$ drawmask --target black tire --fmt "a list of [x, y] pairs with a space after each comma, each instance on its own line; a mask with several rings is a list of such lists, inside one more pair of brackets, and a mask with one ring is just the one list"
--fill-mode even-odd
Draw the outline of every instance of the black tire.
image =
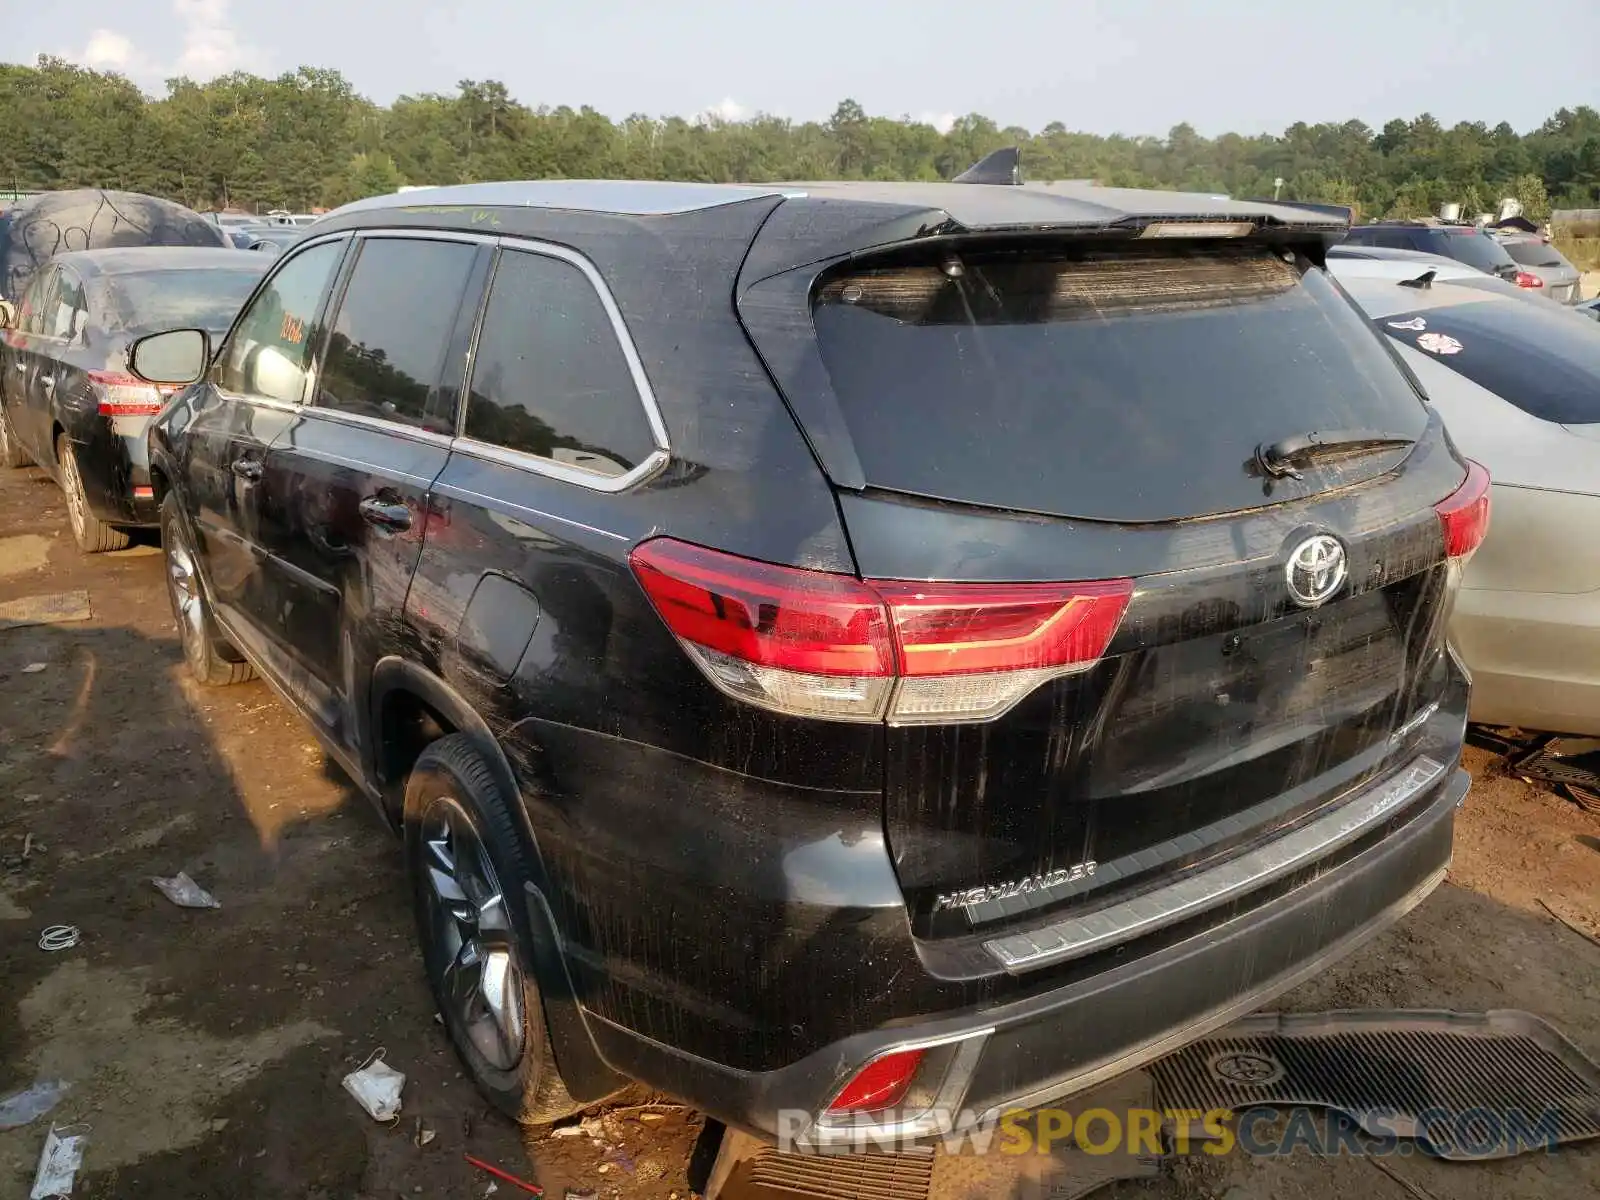
[[[531, 878], [523, 836], [489, 768], [466, 735], [456, 733], [437, 740], [424, 749], [407, 782], [404, 803], [405, 850], [424, 965], [437, 1005], [458, 1056], [478, 1089], [495, 1108], [522, 1124], [541, 1125], [572, 1115], [584, 1108], [568, 1094], [554, 1058], [535, 974], [532, 935], [521, 898]], [[487, 963], [499, 955], [514, 965], [520, 981], [518, 1019], [501, 1023], [521, 1026], [517, 1058], [508, 1065], [494, 1061], [481, 1049], [485, 1021], [493, 1027], [494, 1015], [478, 993], [465, 998], [446, 978], [454, 962], [480, 963], [487, 978]], [[504, 901], [492, 919], [487, 915], [494, 906], [460, 905], [483, 920], [476, 937], [468, 938], [460, 919], [453, 923], [458, 943], [454, 947], [440, 925], [444, 908], [428, 867], [442, 863], [445, 844], [456, 860], [466, 857], [461, 848], [462, 838], [477, 838], [473, 851], [486, 861], [494, 875], [485, 894], [498, 894]], [[481, 937], [494, 947], [489, 957], [467, 950]], [[469, 829], [456, 829], [445, 843], [445, 824], [464, 820]], [[473, 898], [475, 889], [462, 885], [461, 895]], [[473, 1020], [467, 1010], [475, 1005], [482, 1015]], [[459, 862], [453, 864], [454, 878], [460, 879]]]
[[187, 666], [196, 680], [208, 686], [227, 686], [248, 681], [255, 675], [252, 667], [227, 640], [215, 624], [195, 563], [195, 553], [186, 536], [178, 513], [176, 496], [169, 492], [161, 504], [160, 520], [167, 594], [183, 647]]
[[91, 513], [72, 445], [64, 433], [58, 437], [56, 446], [62, 489], [66, 496], [70, 524], [79, 548], [86, 553], [99, 553], [127, 548], [131, 540], [128, 533], [101, 521]]
[[17, 439], [4, 412], [3, 405], [0, 405], [0, 468], [18, 468], [30, 465], [32, 461]]

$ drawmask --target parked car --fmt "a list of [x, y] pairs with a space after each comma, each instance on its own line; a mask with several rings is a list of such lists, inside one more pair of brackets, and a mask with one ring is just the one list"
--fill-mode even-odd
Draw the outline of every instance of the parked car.
[[257, 670], [280, 688], [403, 835], [427, 973], [454, 1044], [477, 1086], [506, 1113], [537, 1123], [642, 1080], [741, 1127], [775, 1134], [782, 1109], [810, 1114], [788, 1130], [802, 1144], [833, 1144], [871, 1130], [930, 1135], [941, 1111], [990, 1113], [1076, 1091], [1218, 1026], [1334, 961], [1427, 895], [1449, 864], [1468, 688], [1444, 638], [1453, 580], [1487, 523], [1487, 488], [1357, 310], [1313, 264], [1343, 228], [1316, 214], [1115, 189], [854, 183], [763, 187], [565, 181], [474, 185], [367, 200], [331, 213], [280, 258], [213, 357], [207, 333], [174, 329], [135, 346], [134, 369], [163, 386], [189, 384], [149, 430], [173, 602], [192, 671], [213, 684]]
[[1339, 280], [1360, 279], [1386, 280], [1391, 282], [1418, 281], [1427, 273], [1435, 283], [1447, 282], [1463, 289], [1476, 289], [1510, 297], [1570, 314], [1579, 310], [1550, 298], [1543, 289], [1522, 288], [1497, 276], [1488, 275], [1461, 262], [1419, 252], [1369, 247], [1349, 247], [1341, 245], [1329, 248], [1326, 268]]
[[1581, 300], [1581, 274], [1548, 239], [1536, 234], [1497, 234], [1496, 239], [1523, 272], [1538, 281], [1535, 286], [1551, 299], [1561, 303], [1574, 304]]
[[268, 255], [278, 255], [304, 235], [304, 230], [296, 226], [288, 226], [278, 225], [249, 231], [242, 248]]
[[1600, 735], [1600, 562], [1590, 544], [1600, 519], [1600, 332], [1561, 305], [1524, 303], [1509, 284], [1490, 288], [1439, 282], [1424, 290], [1340, 276], [1343, 284], [1413, 369], [1461, 450], [1487, 467], [1493, 478], [1494, 528], [1466, 570], [1451, 630], [1473, 678], [1471, 716], [1479, 722], [1555, 732]]
[[1576, 306], [1576, 311], [1593, 320], [1600, 321], [1600, 296], [1583, 302]]
[[[1378, 222], [1350, 227], [1346, 245], [1418, 251], [1458, 260], [1483, 272], [1529, 287], [1535, 277], [1521, 270], [1505, 249], [1490, 235], [1472, 225], [1448, 224], [1432, 221], [1395, 221]], [[1525, 275], [1527, 280], [1519, 280], [1519, 275]]]
[[22, 296], [35, 272], [57, 253], [117, 247], [160, 246], [227, 247], [228, 241], [217, 225], [182, 205], [142, 194], [95, 189], [43, 193], [23, 203], [0, 212], [0, 301], [16, 302]]
[[146, 426], [163, 401], [163, 391], [130, 375], [124, 358], [128, 345], [141, 334], [177, 324], [201, 327], [219, 339], [266, 269], [260, 258], [229, 250], [147, 247], [56, 254], [33, 278], [0, 349], [0, 466], [17, 467], [33, 461], [50, 473], [65, 492], [71, 527], [80, 549], [93, 552], [120, 548], [128, 544], [127, 528], [156, 524], [158, 511], [148, 472]]

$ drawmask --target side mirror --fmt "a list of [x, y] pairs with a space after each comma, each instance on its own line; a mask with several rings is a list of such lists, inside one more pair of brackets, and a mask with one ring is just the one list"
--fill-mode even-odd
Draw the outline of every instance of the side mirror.
[[186, 385], [197, 381], [205, 374], [210, 362], [211, 351], [209, 337], [205, 331], [197, 329], [181, 329], [145, 336], [135, 341], [128, 351], [128, 364], [135, 375], [147, 382], [160, 385]]
[[9, 301], [0, 299], [0, 330], [14, 328], [16, 324], [16, 311], [14, 305]]

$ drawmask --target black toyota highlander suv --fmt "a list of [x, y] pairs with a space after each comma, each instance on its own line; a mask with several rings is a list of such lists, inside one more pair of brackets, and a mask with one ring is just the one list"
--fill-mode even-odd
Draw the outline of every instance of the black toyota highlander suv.
[[748, 186], [543, 181], [474, 185], [371, 199], [334, 212], [283, 254], [215, 352], [201, 331], [168, 331], [137, 344], [132, 365], [150, 382], [182, 385], [149, 434], [174, 606], [190, 667], [211, 683], [259, 672], [288, 698], [404, 836], [426, 966], [451, 1036], [477, 1084], [511, 1115], [543, 1122], [638, 1079], [758, 1134], [801, 1109], [800, 1144], [833, 1145], [865, 1128], [918, 1137], [949, 1119], [1062, 1096], [1151, 1059], [1316, 973], [1425, 897], [1449, 864], [1468, 682], [1444, 634], [1457, 576], [1488, 523], [1487, 477], [1459, 456], [1415, 383], [1321, 265], [1343, 228], [1321, 214], [1170, 193], [953, 183]]

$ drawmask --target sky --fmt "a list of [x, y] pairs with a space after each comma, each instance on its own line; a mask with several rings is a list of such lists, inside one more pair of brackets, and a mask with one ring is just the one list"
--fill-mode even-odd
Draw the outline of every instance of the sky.
[[1291, 123], [1360, 119], [1377, 128], [1390, 119], [1430, 112], [1442, 122], [1504, 120], [1525, 133], [1562, 106], [1600, 105], [1600, 5], [1593, 0], [1548, 0], [1533, 9], [1535, 24], [1514, 25], [1502, 16], [1515, 7], [1493, 0], [1349, 0], [1315, 7], [1278, 0], [986, 0], [815, 0], [782, 4], [767, 0], [561, 0], [75, 0], [71, 4], [2, 0], [3, 58], [31, 63], [40, 52], [126, 75], [155, 96], [173, 74], [203, 80], [238, 69], [271, 76], [304, 65], [336, 68], [364, 95], [383, 104], [404, 93], [451, 92], [460, 79], [497, 79], [528, 106], [589, 105], [610, 116], [718, 113], [733, 120], [764, 111], [798, 120], [825, 119], [842, 98], [855, 98], [871, 115], [912, 116], [946, 128], [956, 115], [974, 112], [1035, 131], [1053, 121], [1088, 132], [1162, 135], [1183, 121], [1205, 134], [1278, 132]]

